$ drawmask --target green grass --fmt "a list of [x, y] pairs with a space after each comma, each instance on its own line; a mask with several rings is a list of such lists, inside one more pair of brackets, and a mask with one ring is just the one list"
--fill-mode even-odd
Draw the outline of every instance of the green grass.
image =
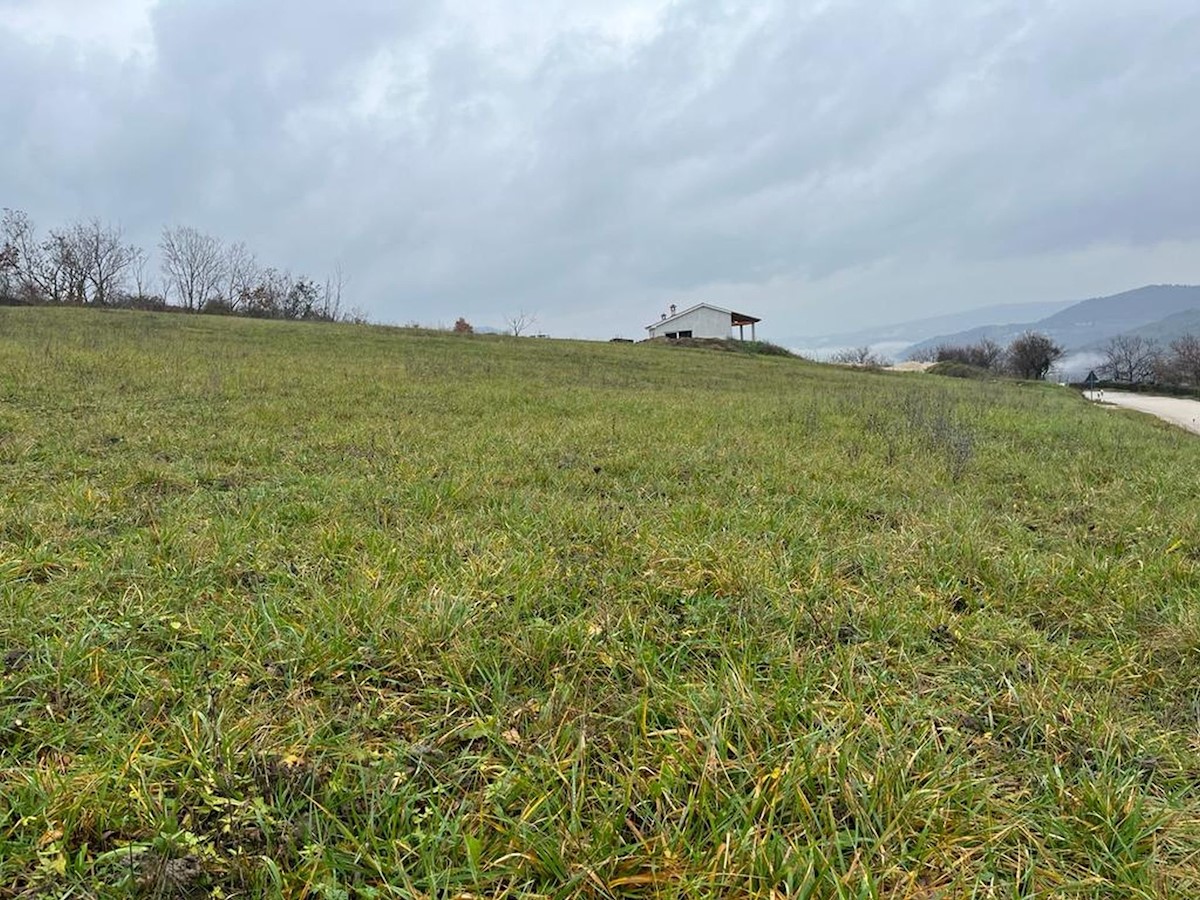
[[789, 359], [675, 348], [421, 334], [397, 330], [59, 309], [0, 309], [0, 896], [613, 897], [1151, 897], [1200, 895], [1200, 533], [1196, 497], [1200, 441], [1144, 417], [1092, 407], [1061, 388], [852, 371]]

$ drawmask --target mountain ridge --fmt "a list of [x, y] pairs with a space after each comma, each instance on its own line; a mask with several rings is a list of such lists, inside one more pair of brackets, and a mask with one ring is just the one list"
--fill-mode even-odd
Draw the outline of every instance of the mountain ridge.
[[[1159, 284], [1145, 286], [1116, 294], [1090, 298], [1072, 303], [1065, 308], [1042, 318], [1028, 322], [982, 325], [956, 332], [939, 334], [914, 344], [905, 351], [908, 357], [944, 344], [960, 344], [973, 343], [985, 338], [1004, 344], [1025, 331], [1036, 331], [1046, 334], [1069, 351], [1089, 349], [1112, 338], [1195, 311], [1200, 311], [1200, 286]], [[1191, 321], [1185, 317], [1178, 322]]]
[[949, 313], [847, 331], [795, 336], [784, 340], [788, 346], [804, 346], [814, 349], [839, 349], [844, 347], [896, 343], [906, 345], [926, 338], [931, 334], [976, 327], [998, 320], [1013, 321], [1012, 316], [1025, 320], [1044, 317], [1066, 308], [1073, 301], [1029, 301], [990, 305], [960, 312]]

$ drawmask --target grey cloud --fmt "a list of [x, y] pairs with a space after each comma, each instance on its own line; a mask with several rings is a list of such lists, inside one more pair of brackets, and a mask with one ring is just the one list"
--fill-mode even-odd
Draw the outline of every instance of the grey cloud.
[[[279, 263], [318, 272], [342, 261], [358, 300], [380, 318], [452, 321], [459, 313], [494, 322], [518, 306], [537, 310], [546, 328], [604, 338], [618, 320], [632, 334], [667, 297], [740, 296], [770, 312], [777, 335], [850, 323], [855, 317], [920, 315], [965, 304], [1027, 299], [1031, 290], [1094, 289], [1081, 266], [1107, 246], [1117, 276], [1139, 277], [1166, 258], [1156, 247], [1200, 244], [1199, 171], [1192, 160], [1200, 135], [1193, 85], [1200, 82], [1200, 16], [1186, 0], [1147, 5], [1028, 2], [803, 5], [692, 0], [662, 7], [653, 28], [622, 38], [587, 24], [536, 23], [536, 41], [516, 22], [500, 37], [474, 26], [469, 2], [304, 4], [172, 1], [150, 11], [152, 51], [116, 54], [89, 47], [71, 55], [0, 26], [0, 81], [24, 89], [0, 91], [0, 114], [18, 138], [0, 147], [0, 198], [43, 219], [95, 213], [119, 219], [149, 244], [162, 223], [185, 221], [252, 245]], [[954, 281], [984, 272], [989, 284], [954, 290]], [[515, 17], [555, 7], [509, 3]], [[1172, 276], [1192, 274], [1172, 255]]]

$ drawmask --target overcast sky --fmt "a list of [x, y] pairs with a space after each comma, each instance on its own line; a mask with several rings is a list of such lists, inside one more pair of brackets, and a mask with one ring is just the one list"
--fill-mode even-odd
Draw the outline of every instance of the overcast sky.
[[381, 321], [499, 324], [517, 309], [537, 314], [539, 330], [579, 337], [635, 336], [669, 304], [710, 300], [764, 317], [761, 336], [780, 339], [1005, 302], [1083, 298], [1155, 282], [1200, 283], [1200, 7], [1195, 0], [829, 0], [402, 0], [0, 0], [0, 205], [25, 209], [42, 228], [85, 215], [112, 219], [149, 249], [163, 224], [188, 224], [249, 245], [266, 261], [320, 276], [340, 262], [348, 276], [350, 299]]

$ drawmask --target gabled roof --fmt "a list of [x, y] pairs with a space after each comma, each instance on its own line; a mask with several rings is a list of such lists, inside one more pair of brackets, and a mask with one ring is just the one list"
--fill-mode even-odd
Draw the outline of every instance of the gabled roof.
[[647, 330], [666, 325], [701, 308], [705, 308], [713, 311], [730, 315], [732, 324], [749, 324], [761, 321], [761, 319], [745, 314], [739, 313], [704, 302], [702, 302], [645, 326]]
[[717, 312], [731, 314], [731, 311], [716, 306], [711, 304], [702, 302], [694, 305], [684, 310], [668, 316], [646, 326], [647, 329], [658, 327], [669, 323], [691, 313], [697, 309], [706, 308]]

